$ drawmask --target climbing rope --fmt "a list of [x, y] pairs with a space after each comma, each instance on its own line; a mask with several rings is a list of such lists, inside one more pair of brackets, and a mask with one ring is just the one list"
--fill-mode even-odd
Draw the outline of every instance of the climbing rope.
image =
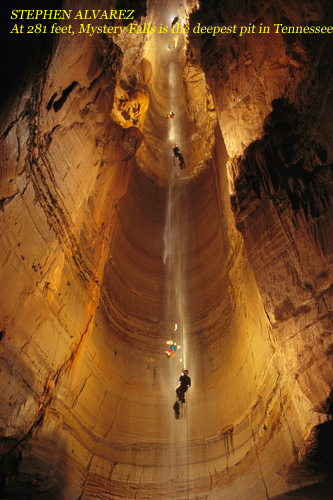
[[[181, 208], [181, 204], [180, 191], [174, 191], [175, 185], [176, 168], [180, 160], [173, 156], [173, 168], [171, 168], [169, 179], [168, 201], [170, 213], [168, 219], [168, 231], [169, 239], [173, 228], [178, 231], [179, 245], [178, 251], [180, 256], [179, 268], [179, 272], [176, 277], [181, 281], [177, 284], [175, 279], [173, 284], [178, 287], [179, 311], [178, 326], [182, 329], [179, 333], [180, 338], [181, 352], [182, 370], [186, 369], [186, 359], [185, 330], [184, 325], [185, 321], [182, 284], [183, 257], [184, 239], [184, 234], [183, 230], [185, 222], [184, 212]], [[174, 51], [170, 65], [170, 70], [172, 73], [170, 80], [170, 92], [171, 102], [170, 111], [174, 113], [174, 117], [169, 119], [170, 142], [172, 140], [172, 146], [177, 143], [180, 147], [180, 114], [178, 105], [181, 101], [181, 97], [179, 80], [179, 75], [177, 65], [177, 55]], [[186, 440], [184, 444], [186, 447], [186, 461], [184, 465], [186, 468], [186, 480], [187, 500], [190, 498], [189, 469], [189, 432], [188, 403], [181, 404], [181, 417], [185, 419], [183, 423], [186, 427]], [[169, 243], [169, 285], [172, 281], [172, 272], [170, 268], [170, 253], [176, 250], [170, 247], [170, 240]], [[171, 228], [176, 219], [178, 227]], [[173, 201], [173, 209], [171, 210], [170, 205]], [[177, 295], [175, 287], [175, 297]]]

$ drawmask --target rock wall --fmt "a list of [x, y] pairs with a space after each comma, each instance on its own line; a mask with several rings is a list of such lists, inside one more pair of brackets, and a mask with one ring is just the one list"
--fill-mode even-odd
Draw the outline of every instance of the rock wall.
[[[1, 274], [0, 327], [1, 395], [0, 486], [3, 498], [87, 499], [91, 498], [266, 499], [325, 477], [331, 464], [326, 456], [319, 456], [329, 432], [327, 415], [331, 415], [331, 247], [331, 89], [330, 44], [324, 36], [317, 45], [299, 36], [170, 38], [177, 50], [162, 52], [155, 39], [144, 34], [128, 35], [121, 37], [58, 37], [45, 55], [43, 70], [32, 64], [13, 100], [8, 100], [1, 115]], [[147, 18], [145, 1], [136, 6], [137, 22], [168, 22], [171, 10], [192, 24], [293, 23], [323, 23], [327, 5], [266, 4], [215, 2], [161, 5], [151, 1]], [[181, 350], [193, 380], [184, 414], [179, 422], [173, 417], [174, 389], [182, 364], [164, 356], [165, 342], [174, 332], [175, 322], [186, 329], [186, 341]], [[173, 178], [171, 174], [169, 125], [165, 118], [172, 96], [179, 105], [180, 124], [187, 164], [185, 171]], [[169, 209], [181, 244], [175, 248], [173, 266], [166, 266], [165, 241]], [[89, 3], [67, 2], [71, 8], [90, 8]], [[101, 0], [96, 8], [110, 8]], [[171, 183], [173, 206], [169, 206]]]
[[321, 2], [314, 11], [309, 3], [301, 12], [295, 4], [280, 2], [276, 5], [251, 2], [246, 5], [213, 7], [204, 6], [192, 16], [191, 26], [199, 21], [204, 25], [256, 25], [256, 34], [261, 24], [272, 27], [270, 34], [227, 37], [192, 36], [189, 48], [189, 58], [200, 59], [212, 92], [223, 136], [230, 158], [228, 164], [229, 187], [236, 226], [242, 234], [247, 252], [269, 320], [277, 337], [279, 347], [285, 360], [289, 381], [298, 385], [314, 412], [330, 414], [329, 406], [332, 384], [332, 367], [328, 361], [331, 355], [332, 301], [332, 241], [330, 228], [332, 223], [332, 151], [329, 137], [331, 133], [332, 45], [328, 36], [322, 35], [314, 40], [306, 35], [292, 34], [272, 34], [273, 23], [281, 23], [286, 26], [329, 25], [332, 19], [332, 13], [327, 2]]
[[[122, 64], [121, 52], [110, 40], [60, 37], [55, 39], [51, 54], [44, 53], [44, 67], [42, 72], [37, 71], [39, 51], [35, 53], [35, 72], [32, 66], [13, 103], [9, 100], [2, 113], [1, 130], [1, 287], [3, 291], [1, 299], [1, 447], [2, 463], [1, 488], [10, 477], [15, 478], [18, 461], [23, 471], [8, 494], [31, 499], [41, 489], [55, 457], [55, 474], [44, 497], [58, 497], [60, 488], [65, 498], [70, 496], [65, 486], [67, 444], [62, 434], [58, 444], [51, 426], [57, 429], [62, 422], [62, 411], [49, 411], [51, 401], [62, 401], [62, 389], [69, 397], [72, 378], [87, 340], [92, 330], [104, 269], [117, 216], [133, 164], [133, 155], [141, 142], [142, 134], [131, 127], [124, 130], [110, 118], [117, 83], [116, 76]], [[36, 445], [31, 453], [29, 442], [33, 435]]]

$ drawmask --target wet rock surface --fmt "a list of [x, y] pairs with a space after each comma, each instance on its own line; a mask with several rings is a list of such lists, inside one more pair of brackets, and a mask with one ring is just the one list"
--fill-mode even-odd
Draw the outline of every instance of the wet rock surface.
[[[332, 466], [330, 452], [332, 440], [332, 145], [332, 88], [331, 45], [327, 37], [317, 37], [316, 43], [303, 36], [227, 37], [189, 36], [172, 37], [173, 52], [145, 34], [125, 35], [121, 37], [58, 37], [44, 60], [43, 71], [33, 65], [25, 75], [14, 99], [6, 102], [1, 112], [0, 359], [0, 489], [2, 498], [83, 500], [92, 498], [245, 499], [330, 498]], [[191, 25], [269, 24], [275, 22], [305, 24], [329, 22], [328, 3], [291, 4], [210, 2], [173, 2], [165, 9], [153, 0], [146, 15], [145, 1], [136, 6], [138, 23], [169, 22], [170, 10]], [[174, 389], [185, 361], [193, 382], [178, 421], [173, 416]], [[181, 342], [181, 325], [186, 325], [186, 340], [175, 360], [164, 357], [165, 341], [172, 337]], [[186, 159], [186, 170], [175, 170], [170, 149], [176, 139]], [[171, 103], [178, 103], [173, 123], [165, 118]], [[113, 8], [128, 8], [129, 2], [111, 2]], [[77, 2], [68, 1], [64, 8], [77, 8]], [[101, 0], [97, 8], [110, 8]]]

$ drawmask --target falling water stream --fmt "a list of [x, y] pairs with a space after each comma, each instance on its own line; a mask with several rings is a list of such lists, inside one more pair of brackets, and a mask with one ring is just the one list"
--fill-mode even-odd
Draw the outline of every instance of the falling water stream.
[[[170, 110], [175, 113], [174, 119], [168, 119], [169, 142], [170, 152], [170, 166], [166, 205], [166, 215], [164, 235], [164, 247], [163, 260], [166, 270], [166, 311], [167, 323], [173, 326], [169, 339], [175, 341], [180, 348], [174, 358], [169, 359], [170, 387], [170, 410], [171, 420], [170, 424], [171, 452], [171, 498], [188, 498], [188, 403], [181, 405], [180, 419], [176, 421], [172, 408], [176, 399], [175, 388], [182, 370], [186, 368], [187, 350], [186, 319], [184, 276], [184, 271], [186, 264], [184, 260], [186, 241], [185, 219], [182, 206], [186, 193], [185, 183], [182, 182], [182, 172], [179, 167], [178, 160], [172, 156], [172, 148], [175, 142], [181, 147], [182, 132], [180, 124], [181, 95], [180, 73], [177, 63], [173, 59], [169, 66], [169, 96]], [[170, 53], [170, 58], [175, 59], [174, 53]], [[184, 489], [184, 482], [185, 477], [187, 481]]]

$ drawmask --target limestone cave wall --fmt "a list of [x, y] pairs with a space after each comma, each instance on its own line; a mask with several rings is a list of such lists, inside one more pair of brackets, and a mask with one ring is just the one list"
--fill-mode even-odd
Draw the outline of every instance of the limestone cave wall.
[[[330, 498], [332, 463], [328, 449], [332, 440], [332, 257], [332, 45], [329, 35], [274, 34], [242, 36], [195, 34], [192, 28], [199, 22], [205, 25], [331, 25], [330, 3], [258, 2], [158, 2], [135, 2], [137, 26], [169, 24], [174, 16], [192, 29], [188, 35], [155, 35], [125, 30], [123, 36], [59, 36], [29, 46], [31, 60], [17, 77], [1, 109], [0, 364], [0, 498], [65, 500], [112, 499], [272, 499], [296, 489], [316, 488], [314, 498]], [[172, 409], [178, 377], [182, 368], [189, 368], [192, 384], [180, 420], [175, 419]], [[62, 9], [129, 8], [127, 1], [97, 2], [65, 0]], [[182, 345], [174, 360], [164, 356], [165, 342], [172, 337]], [[171, 153], [173, 142], [179, 142], [187, 167], [181, 171]], [[164, 118], [172, 105], [176, 112], [174, 120]]]

